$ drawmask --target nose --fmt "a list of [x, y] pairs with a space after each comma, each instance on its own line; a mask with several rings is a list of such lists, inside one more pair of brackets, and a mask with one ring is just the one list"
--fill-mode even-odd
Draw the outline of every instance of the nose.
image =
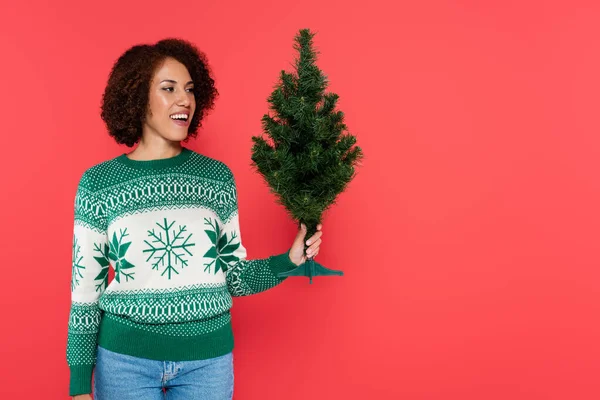
[[189, 107], [190, 105], [190, 99], [186, 92], [184, 91], [180, 91], [177, 100], [178, 105], [186, 107]]

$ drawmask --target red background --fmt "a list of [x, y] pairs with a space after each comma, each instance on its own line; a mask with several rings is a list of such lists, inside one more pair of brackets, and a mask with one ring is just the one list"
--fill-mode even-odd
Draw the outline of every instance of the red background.
[[0, 8], [2, 148], [1, 271], [0, 398], [67, 399], [68, 377], [65, 352], [69, 306], [73, 203], [77, 182], [84, 169], [128, 150], [113, 143], [99, 116], [99, 103], [112, 64], [127, 47], [175, 35], [193, 41], [208, 55], [221, 95], [191, 149], [228, 163], [238, 182], [242, 235], [250, 259], [265, 257], [288, 249], [297, 229], [250, 166], [251, 135], [260, 134], [260, 119], [267, 110], [266, 100], [281, 69], [289, 69], [294, 58], [293, 37], [301, 27], [318, 31], [315, 42], [321, 52], [319, 65], [330, 78], [330, 90], [340, 95], [339, 109], [346, 113], [348, 126], [366, 155], [357, 177], [325, 216], [320, 263], [346, 272], [344, 278], [292, 279], [265, 294], [235, 300], [233, 314], [236, 342], [235, 399], [462, 399], [600, 399], [599, 241], [600, 213], [600, 112], [600, 4], [593, 1], [374, 1], [259, 1], [225, 2], [120, 1], [84, 2], [13, 2]]

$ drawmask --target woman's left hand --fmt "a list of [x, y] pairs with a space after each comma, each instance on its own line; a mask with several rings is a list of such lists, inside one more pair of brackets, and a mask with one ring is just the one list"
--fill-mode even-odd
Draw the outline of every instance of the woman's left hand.
[[[317, 226], [317, 232], [309, 239], [305, 240], [307, 229], [305, 225], [301, 223], [301, 226], [290, 250], [289, 255], [291, 261], [298, 266], [305, 262], [309, 256], [314, 258], [318, 253], [320, 245], [322, 241], [321, 237], [322, 233], [321, 229], [323, 225], [319, 224]], [[304, 254], [305, 242], [309, 247], [306, 255]]]

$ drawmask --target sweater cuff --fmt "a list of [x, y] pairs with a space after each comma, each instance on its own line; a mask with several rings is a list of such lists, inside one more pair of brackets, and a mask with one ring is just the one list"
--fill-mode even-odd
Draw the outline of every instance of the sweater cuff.
[[92, 392], [91, 387], [92, 372], [95, 365], [74, 365], [70, 367], [70, 380], [69, 395], [72, 396], [83, 394], [88, 394]]
[[[275, 276], [278, 277], [279, 273], [290, 271], [297, 268], [298, 266], [292, 262], [289, 256], [289, 249], [287, 252], [282, 254], [270, 257], [269, 267]], [[278, 278], [281, 279], [287, 279], [285, 278]]]

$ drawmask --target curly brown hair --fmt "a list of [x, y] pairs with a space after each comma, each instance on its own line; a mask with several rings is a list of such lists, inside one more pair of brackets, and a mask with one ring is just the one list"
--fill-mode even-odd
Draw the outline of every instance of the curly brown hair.
[[194, 93], [196, 108], [188, 129], [188, 136], [184, 141], [196, 136], [205, 113], [212, 109], [218, 93], [205, 54], [200, 51], [190, 42], [175, 38], [169, 38], [160, 41], [153, 45], [136, 45], [125, 51], [115, 63], [112, 69], [102, 98], [101, 117], [106, 124], [110, 135], [120, 144], [124, 144], [131, 147], [141, 139], [143, 125], [148, 107], [150, 84], [155, 71], [167, 57], [174, 58], [186, 67], [194, 83]]

